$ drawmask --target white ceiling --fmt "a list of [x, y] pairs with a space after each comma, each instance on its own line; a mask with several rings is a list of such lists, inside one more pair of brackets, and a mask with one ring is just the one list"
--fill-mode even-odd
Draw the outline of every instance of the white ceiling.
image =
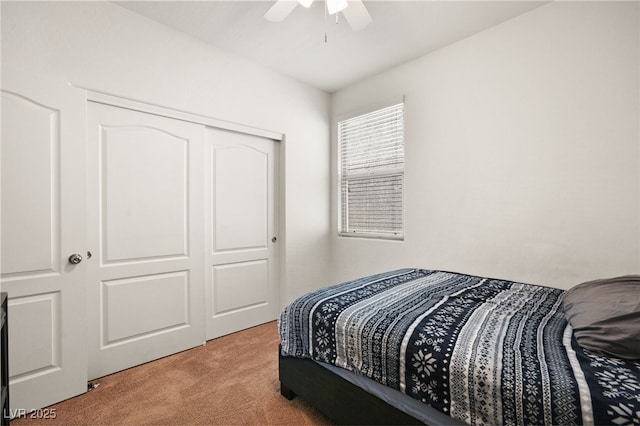
[[210, 1], [116, 1], [118, 5], [197, 38], [230, 53], [240, 56], [327, 92], [334, 92], [352, 83], [433, 51], [540, 6], [547, 1], [456, 1], [450, 0], [428, 1], [394, 1], [364, 0], [365, 5], [374, 21], [362, 31], [353, 31], [341, 16], [337, 25], [334, 17], [324, 18], [324, 1], [315, 1], [309, 9], [299, 6], [281, 23], [268, 22], [263, 16], [274, 1]]

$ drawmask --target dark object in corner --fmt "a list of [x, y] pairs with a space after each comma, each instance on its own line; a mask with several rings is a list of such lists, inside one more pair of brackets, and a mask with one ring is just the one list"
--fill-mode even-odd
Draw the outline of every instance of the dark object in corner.
[[0, 357], [1, 381], [0, 385], [1, 393], [2, 417], [1, 424], [2, 426], [9, 425], [10, 421], [9, 388], [8, 348], [8, 320], [7, 301], [8, 297], [6, 292], [2, 292], [0, 295], [0, 340], [1, 350]]

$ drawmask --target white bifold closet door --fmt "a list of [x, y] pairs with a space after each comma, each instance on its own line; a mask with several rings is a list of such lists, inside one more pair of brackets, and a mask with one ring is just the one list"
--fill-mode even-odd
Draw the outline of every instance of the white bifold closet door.
[[37, 409], [85, 392], [87, 377], [85, 262], [70, 264], [68, 258], [74, 254], [86, 257], [85, 200], [85, 108], [84, 93], [68, 86], [29, 76], [23, 71], [10, 70], [3, 65], [2, 87], [1, 190], [1, 215], [2, 219], [1, 252], [2, 290], [8, 293], [9, 368], [11, 416], [23, 410]]
[[89, 335], [89, 379], [95, 378], [199, 345], [205, 342], [204, 307], [204, 207], [203, 202], [204, 126], [183, 121], [112, 106], [89, 102], [87, 131], [88, 155], [88, 216], [89, 246], [93, 251], [93, 258], [88, 267]]
[[277, 231], [277, 196], [278, 144], [272, 140], [246, 134], [208, 128], [206, 140], [207, 157], [206, 172], [206, 208], [207, 340], [276, 319], [279, 311], [279, 269]]

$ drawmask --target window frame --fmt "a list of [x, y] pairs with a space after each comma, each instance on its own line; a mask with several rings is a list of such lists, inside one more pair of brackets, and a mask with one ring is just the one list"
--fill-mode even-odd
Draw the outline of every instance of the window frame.
[[[386, 102], [377, 104], [368, 108], [355, 111], [336, 117], [336, 123], [335, 127], [336, 135], [337, 161], [337, 186], [338, 208], [337, 229], [339, 237], [374, 239], [394, 241], [404, 241], [405, 233], [405, 177], [406, 169], [405, 134], [406, 106], [404, 96]], [[397, 105], [401, 105], [402, 119], [402, 168], [382, 168], [378, 170], [350, 174], [346, 179], [343, 175], [343, 155], [340, 127], [343, 122], [377, 112]], [[401, 208], [400, 221], [400, 232], [395, 233], [377, 232], [345, 231], [344, 218], [348, 218], [348, 212], [343, 212], [343, 185], [345, 181], [367, 178], [382, 178], [386, 176], [394, 176], [396, 175], [400, 176], [402, 185], [400, 197]]]

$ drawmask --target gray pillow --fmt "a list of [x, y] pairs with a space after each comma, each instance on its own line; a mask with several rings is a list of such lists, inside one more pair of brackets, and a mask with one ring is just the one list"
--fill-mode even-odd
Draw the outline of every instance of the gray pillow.
[[640, 360], [640, 275], [629, 275], [615, 278], [595, 280], [580, 284], [566, 291], [563, 300], [563, 307], [566, 318], [573, 328], [577, 340], [580, 346], [593, 352], [606, 355], [629, 360]]

